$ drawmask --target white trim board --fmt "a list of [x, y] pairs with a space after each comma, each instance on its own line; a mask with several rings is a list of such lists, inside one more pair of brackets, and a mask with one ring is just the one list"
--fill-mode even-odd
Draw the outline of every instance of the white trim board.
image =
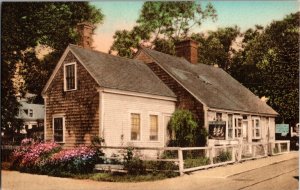
[[107, 88], [102, 88], [100, 87], [96, 89], [100, 92], [110, 93], [113, 94], [117, 94], [130, 96], [141, 97], [154, 99], [170, 101], [176, 102], [177, 100], [176, 98], [164, 96], [148, 94], [146, 93], [135, 92], [122, 90]]

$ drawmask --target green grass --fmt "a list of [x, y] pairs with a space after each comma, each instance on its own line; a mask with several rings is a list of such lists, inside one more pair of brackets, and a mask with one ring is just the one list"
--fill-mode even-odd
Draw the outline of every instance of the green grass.
[[[120, 174], [114, 173], [116, 174], [110, 173], [96, 173], [91, 176], [88, 179], [99, 181], [119, 182], [134, 182], [151, 181], [160, 180], [168, 178], [172, 177], [170, 176], [163, 173], [155, 173], [157, 174], [151, 173], [140, 175], [136, 175], [122, 174], [118, 173]], [[174, 175], [173, 177], [177, 176], [178, 175]]]
[[202, 166], [210, 164], [210, 162], [209, 158], [204, 157], [201, 157], [197, 158], [189, 158], [184, 160], [184, 168], [189, 168]]
[[132, 175], [124, 173], [100, 173], [80, 174], [74, 174], [66, 172], [65, 172], [60, 173], [55, 175], [57, 177], [61, 177], [79, 179], [88, 179], [97, 181], [116, 182], [134, 182], [151, 181], [160, 180], [164, 179], [178, 176], [178, 173], [172, 172], [149, 173], [145, 174], [136, 175]]

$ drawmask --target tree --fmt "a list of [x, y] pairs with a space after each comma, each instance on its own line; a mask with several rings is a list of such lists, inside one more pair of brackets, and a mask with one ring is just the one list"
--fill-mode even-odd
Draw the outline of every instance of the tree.
[[246, 32], [248, 38], [245, 47], [234, 59], [235, 64], [239, 66], [237, 70], [237, 66], [231, 70], [232, 75], [253, 91], [260, 96], [265, 96], [269, 98], [268, 104], [275, 109], [280, 115], [277, 119], [277, 122], [284, 122], [293, 125], [299, 122], [299, 99], [299, 48], [299, 20], [300, 12], [291, 14], [280, 21], [274, 21], [264, 29], [260, 28]]
[[[78, 37], [75, 28], [77, 23], [84, 21], [88, 21], [94, 23], [102, 22], [103, 18], [101, 11], [85, 2], [2, 2], [1, 33], [1, 65], [2, 69], [1, 82], [1, 89], [2, 93], [1, 102], [1, 129], [8, 132], [8, 128], [13, 127], [17, 127], [16, 118], [18, 111], [18, 103], [16, 97], [16, 90], [13, 84], [13, 80], [17, 67], [21, 67], [23, 77], [25, 81], [24, 87], [28, 92], [38, 94], [40, 104], [42, 101], [40, 95], [41, 91], [52, 71], [60, 56], [69, 43], [77, 43]], [[44, 46], [48, 47], [53, 51], [43, 60], [38, 60], [35, 50], [37, 46]], [[16, 130], [9, 130], [14, 132]]]
[[198, 126], [197, 122], [192, 113], [188, 110], [183, 110], [177, 109], [173, 114], [171, 118], [170, 122], [168, 126], [168, 130], [170, 135], [170, 139], [169, 146], [177, 146], [181, 147], [192, 146], [204, 146], [206, 143], [207, 133], [205, 129]]
[[137, 25], [130, 31], [126, 30], [116, 31], [113, 44], [110, 49], [110, 52], [115, 50], [119, 56], [133, 57], [135, 51], [138, 47], [141, 44], [150, 48], [153, 48], [159, 51], [172, 54], [174, 53], [174, 42], [187, 37], [193, 27], [200, 26], [202, 22], [210, 18], [215, 20], [217, 16], [214, 7], [209, 2], [206, 6], [204, 10], [201, 5], [194, 2], [160, 2], [144, 2], [141, 12], [137, 21], [136, 20]]
[[240, 30], [237, 26], [233, 27], [219, 28], [215, 31], [209, 31], [206, 35], [202, 33], [194, 34], [192, 34], [192, 38], [198, 42], [199, 42], [198, 53], [198, 57], [199, 63], [211, 65], [213, 65], [217, 64], [218, 66], [226, 71], [229, 69], [232, 63], [231, 59], [235, 52], [233, 45], [237, 38], [241, 35]]

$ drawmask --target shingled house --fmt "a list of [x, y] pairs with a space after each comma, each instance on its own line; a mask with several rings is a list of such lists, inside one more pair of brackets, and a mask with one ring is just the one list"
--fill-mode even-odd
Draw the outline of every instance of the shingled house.
[[135, 59], [144, 61], [151, 69], [177, 96], [176, 108], [180, 108], [187, 109], [193, 112], [198, 119], [199, 124], [207, 129], [209, 133], [209, 145], [235, 144], [240, 141], [247, 142], [264, 142], [275, 141], [275, 119], [277, 112], [275, 111], [245, 87], [220, 68], [202, 64], [197, 64], [197, 43], [190, 39], [178, 43], [176, 47], [176, 53], [178, 57], [169, 55], [153, 50], [145, 48], [141, 48], [135, 57]]
[[166, 129], [169, 119], [176, 108], [189, 109], [196, 116], [200, 126], [207, 128], [209, 132], [209, 144], [231, 144], [240, 141], [249, 142], [256, 141], [261, 142], [274, 141], [276, 112], [223, 70], [212, 66], [197, 64], [197, 44], [191, 40], [184, 41], [178, 44], [176, 49], [178, 57], [141, 47], [134, 59], [129, 59], [111, 55], [92, 50], [89, 45], [92, 43], [90, 34], [94, 27], [84, 24], [80, 26], [83, 40], [89, 40], [81, 43], [83, 47], [69, 45], [62, 56], [46, 85], [42, 93], [45, 101], [45, 140], [53, 140], [57, 142], [64, 143], [66, 147], [89, 143], [92, 136], [99, 136], [104, 138], [107, 146], [133, 145], [137, 146], [160, 147], [165, 146], [168, 137]]

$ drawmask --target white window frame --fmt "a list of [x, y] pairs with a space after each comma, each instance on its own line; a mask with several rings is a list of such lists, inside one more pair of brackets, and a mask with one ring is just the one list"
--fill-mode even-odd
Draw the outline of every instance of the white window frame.
[[[160, 137], [159, 139], [160, 135], [159, 136], [160, 128], [160, 118], [158, 113], [150, 112], [148, 115], [149, 123], [148, 121], [149, 125], [149, 141], [153, 142], [157, 142], [160, 141]], [[151, 131], [151, 121], [150, 116], [156, 116], [157, 118], [157, 140], [152, 140], [150, 139]]]
[[[236, 122], [235, 121], [239, 119], [241, 119], [241, 120], [243, 123], [243, 118], [241, 115], [233, 115], [233, 126], [234, 134], [233, 138], [237, 139], [235, 138], [242, 139], [243, 137], [243, 127], [242, 124], [243, 124], [242, 122], [241, 124], [241, 128], [240, 126], [241, 132], [241, 136], [239, 137], [237, 137], [236, 130]], [[238, 126], [238, 121], [237, 124]]]
[[[68, 63], [64, 64], [64, 91], [72, 91], [77, 90], [77, 66], [76, 62], [70, 62], [72, 63]], [[66, 67], [70, 65], [74, 65], [75, 79], [75, 88], [73, 89], [67, 89], [67, 85], [66, 74]]]
[[[233, 140], [235, 138], [235, 134], [234, 121], [234, 115], [232, 114], [227, 114], [227, 118], [226, 125], [227, 130], [226, 139], [229, 140]], [[231, 121], [232, 129], [231, 127], [232, 131], [232, 137], [229, 137], [229, 115], [231, 115]]]
[[[129, 114], [129, 119], [130, 127], [129, 134], [129, 138], [131, 142], [141, 142], [142, 140], [142, 116], [141, 112], [135, 111], [131, 111]], [[140, 118], [140, 130], [139, 132], [140, 138], [136, 140], [132, 140], [131, 134], [132, 130], [132, 119], [131, 115], [133, 114], [139, 114]]]
[[[66, 132], [65, 125], [65, 115], [54, 115], [52, 119], [52, 127], [53, 137], [53, 141], [57, 143], [65, 143], [65, 130]], [[63, 141], [57, 142], [59, 141], [55, 141], [54, 137], [55, 133], [54, 135], [55, 130], [54, 121], [55, 118], [62, 118], [63, 122]]]
[[[251, 117], [252, 131], [252, 139], [261, 139], [262, 133], [262, 128], [261, 124], [260, 117]], [[256, 129], [260, 130], [259, 131], [259, 136], [256, 135]], [[255, 121], [258, 121], [259, 126], [257, 129]]]

